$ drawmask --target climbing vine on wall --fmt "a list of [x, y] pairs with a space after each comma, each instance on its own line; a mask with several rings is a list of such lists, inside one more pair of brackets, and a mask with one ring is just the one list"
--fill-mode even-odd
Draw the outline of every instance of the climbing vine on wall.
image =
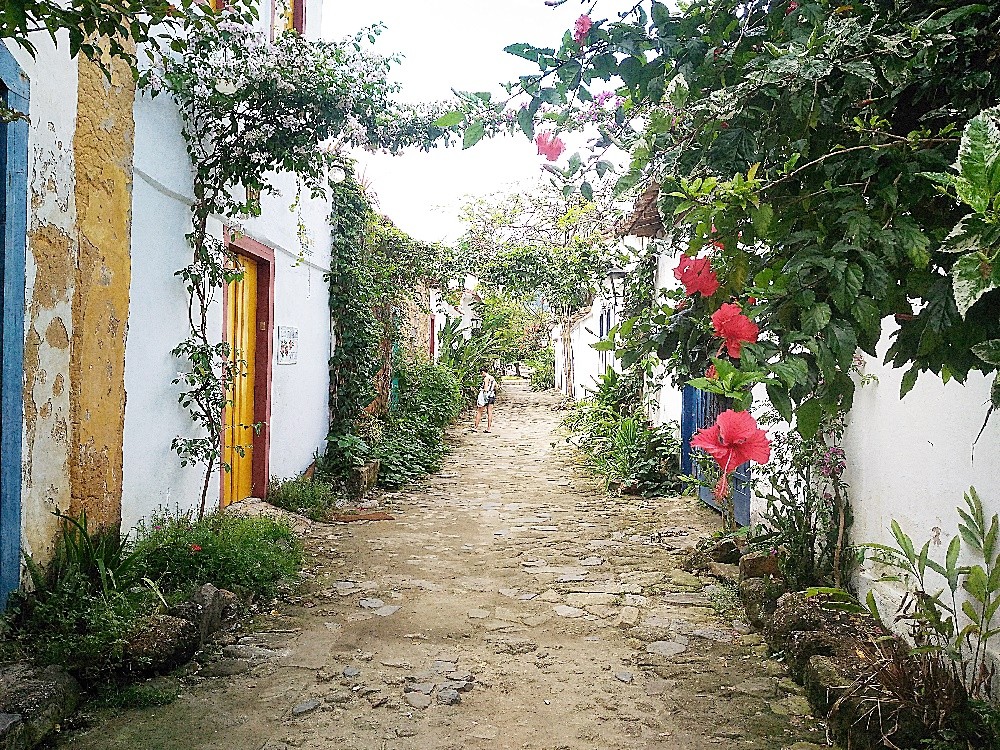
[[[338, 454], [351, 454], [363, 413], [372, 405], [378, 395], [377, 380], [380, 371], [389, 372], [392, 349], [397, 341], [406, 303], [414, 294], [419, 283], [430, 276], [440, 254], [440, 248], [413, 240], [374, 210], [368, 197], [348, 166], [346, 179], [333, 188], [331, 220], [332, 242], [330, 275], [330, 300], [335, 346], [330, 362], [330, 441]], [[332, 470], [332, 455], [327, 467]]]
[[[389, 71], [399, 59], [383, 57], [367, 49], [381, 31], [377, 25], [339, 42], [311, 40], [289, 31], [272, 41], [234, 13], [215, 26], [187, 28], [186, 42], [140, 75], [140, 82], [153, 96], [166, 91], [178, 103], [183, 123], [182, 131], [193, 169], [192, 227], [187, 236], [193, 260], [177, 273], [188, 295], [189, 336], [172, 350], [185, 366], [174, 382], [182, 387], [178, 402], [187, 409], [198, 431], [194, 436], [177, 436], [172, 443], [183, 465], [201, 465], [205, 471], [200, 507], [203, 513], [211, 480], [217, 469], [230, 470], [223, 460], [225, 417], [233, 382], [245, 372], [241, 356], [209, 329], [209, 312], [220, 291], [242, 274], [219, 223], [237, 227], [241, 219], [261, 214], [261, 195], [277, 194], [272, 177], [279, 172], [295, 174], [302, 191], [320, 199], [346, 172], [340, 149], [349, 146], [396, 151], [407, 146], [427, 147], [448, 141], [448, 132], [431, 124], [437, 113], [436, 106], [407, 107], [394, 100], [399, 87], [388, 80]], [[349, 224], [354, 206], [337, 218]]]

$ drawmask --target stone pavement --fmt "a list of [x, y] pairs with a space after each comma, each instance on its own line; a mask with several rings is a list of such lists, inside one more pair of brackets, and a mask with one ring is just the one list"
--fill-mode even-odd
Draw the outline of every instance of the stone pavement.
[[304, 524], [309, 560], [303, 589], [255, 624], [260, 632], [233, 639], [184, 680], [182, 696], [170, 706], [96, 717], [93, 727], [67, 736], [59, 746], [108, 750], [287, 750], [293, 748], [344, 750], [449, 750], [461, 748], [555, 750], [742, 748], [757, 750], [805, 749], [824, 743], [822, 728], [808, 716], [808, 705], [780, 663], [769, 659], [759, 636], [712, 605], [732, 598], [714, 579], [696, 577], [681, 568], [695, 542], [719, 526], [719, 518], [692, 499], [607, 498], [576, 464], [557, 428], [562, 413], [553, 409], [559, 399], [514, 385], [506, 387], [492, 435], [455, 429], [454, 450], [441, 473], [418, 485], [381, 498], [396, 520], [333, 525]]

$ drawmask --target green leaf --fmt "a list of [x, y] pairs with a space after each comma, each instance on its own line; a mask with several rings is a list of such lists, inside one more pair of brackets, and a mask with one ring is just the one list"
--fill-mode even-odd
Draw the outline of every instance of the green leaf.
[[580, 191], [584, 198], [588, 201], [594, 201], [594, 193], [592, 185], [588, 182], [584, 182], [580, 187]]
[[979, 213], [987, 213], [999, 186], [991, 184], [991, 167], [1000, 160], [1000, 129], [989, 114], [984, 112], [979, 114], [970, 121], [964, 130], [959, 149], [957, 167], [966, 184], [965, 190], [961, 185], [957, 187], [959, 197]]
[[952, 277], [954, 297], [960, 314], [964, 318], [971, 307], [984, 295], [997, 287], [997, 269], [980, 253], [971, 253], [959, 258], [952, 269]]
[[438, 127], [444, 128], [448, 128], [459, 124], [465, 120], [465, 113], [459, 110], [455, 110], [447, 113], [435, 120], [433, 124]]
[[782, 418], [787, 422], [791, 422], [793, 415], [793, 406], [788, 392], [775, 384], [769, 383], [766, 387], [766, 391], [769, 399]]
[[802, 403], [796, 410], [796, 429], [802, 437], [808, 440], [814, 437], [818, 430], [824, 411], [821, 402], [816, 398], [810, 398]]
[[902, 398], [915, 386], [919, 372], [918, 366], [914, 365], [903, 375], [900, 388], [900, 398]]
[[478, 143], [485, 136], [485, 123], [481, 120], [477, 120], [466, 128], [463, 138], [463, 149], [467, 149]]
[[795, 385], [804, 381], [808, 375], [808, 365], [804, 360], [798, 357], [790, 357], [770, 365], [771, 371], [776, 375], [790, 388]]
[[801, 327], [803, 332], [809, 335], [814, 335], [820, 332], [829, 322], [832, 316], [832, 312], [829, 305], [821, 302], [814, 305], [802, 313]]
[[519, 125], [522, 131], [529, 140], [534, 140], [534, 118], [529, 108], [525, 107], [518, 110], [517, 119]]
[[989, 341], [983, 342], [972, 347], [973, 353], [985, 362], [1000, 368], [1000, 339], [995, 339]]

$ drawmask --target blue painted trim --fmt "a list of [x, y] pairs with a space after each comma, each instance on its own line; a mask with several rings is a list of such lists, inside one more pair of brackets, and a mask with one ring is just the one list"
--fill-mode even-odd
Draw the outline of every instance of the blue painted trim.
[[696, 431], [695, 418], [695, 404], [697, 397], [697, 389], [689, 385], [685, 385], [682, 392], [681, 433], [681, 472], [689, 476], [693, 473], [692, 468], [691, 447], [690, 442]]
[[[3, 251], [0, 255], [0, 308], [3, 312], [3, 321], [0, 327], [0, 354], [3, 360], [0, 375], [0, 610], [4, 609], [9, 593], [17, 589], [20, 582], [23, 398], [23, 369], [26, 241], [28, 192], [28, 122], [19, 120], [0, 126], [0, 176], [3, 180], [1, 197]], [[0, 79], [4, 102], [8, 107], [25, 113], [29, 112], [29, 81], [7, 48], [0, 44]]]

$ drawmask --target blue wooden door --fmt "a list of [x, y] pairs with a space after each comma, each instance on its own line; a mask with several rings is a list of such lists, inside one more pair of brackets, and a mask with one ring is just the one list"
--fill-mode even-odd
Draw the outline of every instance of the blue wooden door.
[[[28, 191], [27, 168], [28, 123], [21, 118], [5, 124], [0, 117], [0, 235], [3, 245], [0, 254], [0, 306], [3, 312], [0, 328], [0, 354], [3, 360], [0, 375], [0, 611], [5, 607], [8, 594], [18, 587], [20, 574], [21, 530], [22, 403], [25, 283], [25, 253]], [[8, 49], [0, 43], [0, 101], [9, 109], [28, 114], [28, 81]]]
[[[714, 424], [719, 414], [730, 407], [728, 400], [711, 393], [700, 390], [686, 385], [682, 395], [682, 416], [681, 423], [682, 437], [681, 458], [683, 471], [697, 478], [704, 478], [698, 463], [691, 454], [690, 440], [698, 430]], [[751, 492], [749, 462], [739, 466], [733, 475], [731, 483], [736, 523], [742, 525], [749, 525]], [[722, 511], [710, 488], [702, 486], [699, 490], [699, 497], [707, 504], [717, 510]]]

